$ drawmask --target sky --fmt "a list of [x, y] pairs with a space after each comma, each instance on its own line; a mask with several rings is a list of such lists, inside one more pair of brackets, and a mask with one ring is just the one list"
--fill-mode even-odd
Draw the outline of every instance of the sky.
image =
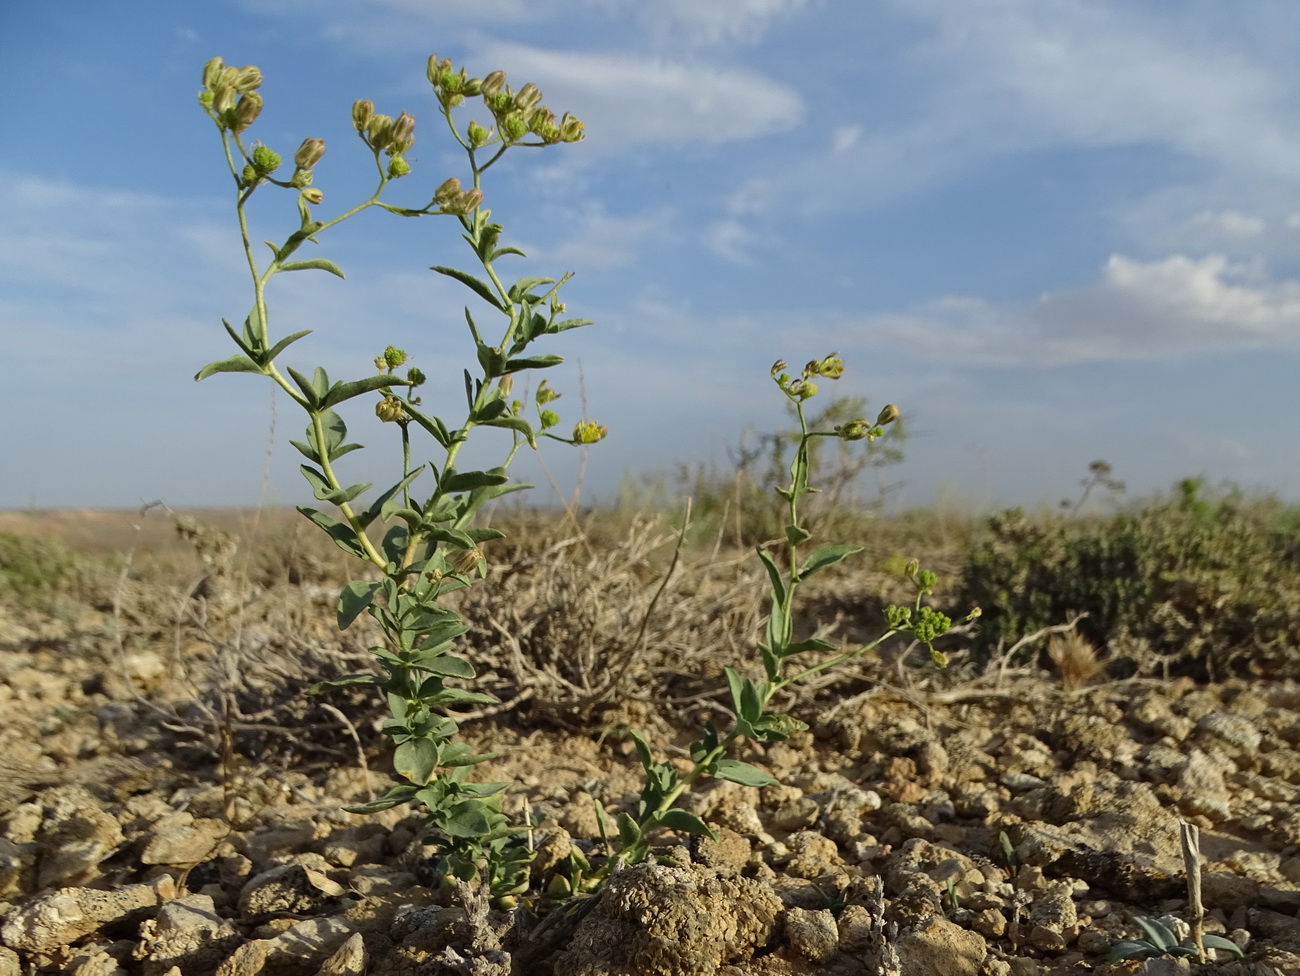
[[[195, 101], [207, 58], [261, 67], [266, 108], [249, 134], [289, 158], [303, 137], [325, 138], [328, 149], [314, 176], [329, 217], [370, 194], [373, 164], [349, 124], [355, 98], [417, 117], [412, 175], [392, 184], [386, 200], [421, 205], [447, 176], [466, 176], [424, 76], [432, 52], [479, 76], [501, 68], [513, 87], [537, 83], [548, 106], [584, 120], [586, 141], [509, 154], [484, 177], [487, 206], [528, 258], [502, 266], [512, 276], [575, 274], [563, 293], [569, 312], [597, 323], [545, 341], [566, 363], [548, 374], [566, 427], [584, 415], [608, 426], [608, 439], [585, 453], [554, 442], [519, 464], [543, 503], [580, 479], [586, 502], [612, 501], [624, 482], [672, 480], [681, 463], [725, 470], [738, 443], [789, 424], [768, 367], [840, 353], [847, 372], [818, 396], [866, 396], [870, 412], [897, 403], [909, 433], [903, 462], [879, 474], [894, 507], [1046, 505], [1077, 496], [1091, 461], [1105, 459], [1133, 497], [1166, 489], [1188, 475], [1300, 499], [1300, 68], [1294, 56], [1300, 9], [1292, 0], [870, 0], [474, 0], [210, 0], [206, 3], [12, 0], [0, 11], [0, 317], [0, 508], [277, 505], [311, 501], [289, 438], [301, 438], [305, 418], [261, 377], [225, 374], [194, 383], [198, 368], [235, 352], [220, 321], [242, 322], [252, 297], [219, 136]], [[370, 211], [326, 233], [310, 254], [336, 260], [347, 281], [313, 271], [277, 277], [268, 295], [272, 336], [313, 328], [281, 361], [343, 378], [372, 373], [374, 355], [394, 343], [432, 378], [425, 402], [456, 420], [462, 368], [474, 362], [462, 314], [474, 296], [427, 268], [474, 262], [450, 218], [408, 219]], [[391, 433], [357, 400], [349, 480], [383, 482], [398, 463]], [[283, 239], [296, 225], [292, 195], [258, 194], [250, 208], [254, 239]], [[472, 459], [495, 464], [496, 441]]]

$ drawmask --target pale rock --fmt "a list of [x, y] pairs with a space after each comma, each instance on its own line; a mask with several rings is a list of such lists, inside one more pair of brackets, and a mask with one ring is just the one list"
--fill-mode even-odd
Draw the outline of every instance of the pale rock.
[[799, 908], [789, 908], [785, 914], [784, 923], [786, 936], [792, 948], [802, 957], [812, 962], [825, 962], [837, 951], [839, 935], [834, 915], [828, 910], [810, 910]]
[[904, 972], [909, 976], [978, 976], [988, 951], [984, 938], [976, 933], [964, 929], [940, 917], [931, 917], [897, 939], [896, 948]]
[[1225, 779], [1225, 764], [1221, 758], [1217, 760], [1198, 749], [1193, 748], [1177, 772], [1177, 784], [1183, 793], [1178, 806], [1189, 816], [1202, 815], [1217, 824], [1232, 819], [1231, 798]]
[[48, 952], [69, 944], [97, 930], [106, 923], [119, 920], [139, 910], [157, 905], [159, 896], [151, 885], [136, 884], [109, 891], [81, 888], [62, 888], [27, 903], [11, 915], [0, 929], [0, 940], [10, 947], [25, 952]]
[[150, 865], [187, 865], [196, 864], [209, 859], [230, 833], [230, 829], [224, 822], [214, 819], [197, 819], [187, 812], [177, 812], [157, 822], [150, 831], [149, 840], [141, 857], [141, 862]]

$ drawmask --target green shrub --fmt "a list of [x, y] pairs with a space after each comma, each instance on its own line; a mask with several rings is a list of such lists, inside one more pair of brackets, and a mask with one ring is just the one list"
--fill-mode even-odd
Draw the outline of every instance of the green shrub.
[[1300, 563], [1290, 529], [1295, 513], [1268, 501], [1248, 501], [1236, 489], [1212, 498], [1204, 497], [1199, 479], [1185, 479], [1172, 495], [1108, 518], [1030, 517], [1017, 508], [989, 518], [987, 537], [971, 549], [964, 566], [958, 602], [975, 602], [985, 610], [975, 652], [984, 659], [1026, 635], [1086, 612], [1078, 628], [1085, 637], [1140, 666], [1156, 661], [1179, 672], [1210, 673], [1247, 662], [1263, 670], [1283, 664], [1300, 642]]
[[6, 602], [45, 603], [55, 598], [75, 580], [79, 559], [70, 549], [56, 542], [0, 532], [0, 588], [4, 591], [0, 598]]

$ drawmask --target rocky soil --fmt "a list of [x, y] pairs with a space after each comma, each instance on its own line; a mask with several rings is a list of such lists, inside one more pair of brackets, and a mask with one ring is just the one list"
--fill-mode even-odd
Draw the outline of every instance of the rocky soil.
[[[301, 581], [254, 587], [223, 611], [219, 588], [205, 575], [152, 598], [138, 585], [127, 594], [42, 610], [0, 606], [0, 973], [90, 976], [533, 974], [544, 976], [854, 974], [1025, 976], [1074, 973], [1300, 974], [1300, 682], [1240, 680], [1206, 687], [1189, 679], [1106, 681], [1068, 692], [1046, 671], [937, 677], [922, 682], [887, 664], [796, 706], [811, 731], [746, 756], [782, 782], [763, 790], [717, 782], [690, 800], [719, 839], [684, 842], [666, 833], [658, 862], [620, 872], [596, 898], [561, 911], [491, 909], [481, 892], [433, 878], [415, 823], [401, 808], [368, 818], [341, 810], [385, 789], [383, 746], [371, 712], [349, 699], [305, 699], [304, 685], [365, 646], [328, 628], [334, 587]], [[634, 802], [640, 779], [626, 727], [645, 728], [658, 751], [681, 756], [691, 721], [718, 707], [702, 692], [687, 709], [642, 696], [584, 726], [520, 708], [464, 725], [476, 749], [500, 753], [479, 778], [517, 781], [508, 804], [534, 818], [538, 889], [573, 846], [599, 853], [598, 801], [611, 815]], [[1245, 959], [1106, 961], [1115, 942], [1142, 936], [1133, 918], [1166, 916], [1175, 929], [1188, 910], [1179, 822], [1200, 826], [1206, 931], [1224, 935], [1244, 950]], [[327, 644], [337, 660], [311, 656]]]

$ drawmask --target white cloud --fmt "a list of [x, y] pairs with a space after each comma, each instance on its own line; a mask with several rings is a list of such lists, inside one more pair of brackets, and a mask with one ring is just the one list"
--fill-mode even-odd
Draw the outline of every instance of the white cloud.
[[910, 315], [885, 315], [836, 330], [833, 340], [845, 349], [869, 340], [873, 349], [888, 348], [950, 365], [1050, 367], [1103, 362], [1118, 363], [1176, 359], [1228, 351], [1300, 348], [1300, 281], [1268, 281], [1257, 264], [1233, 264], [1222, 254], [1198, 258], [1177, 254], [1148, 262], [1116, 254], [1107, 261], [1098, 284], [1086, 289], [1046, 293], [1031, 303], [1001, 305], [970, 297], [948, 297]]
[[667, 238], [673, 218], [667, 210], [630, 215], [612, 215], [603, 206], [591, 205], [582, 213], [566, 222], [568, 237], [551, 247], [524, 247], [526, 252], [567, 267], [582, 269], [609, 268], [628, 264], [636, 260], [646, 247]]
[[1267, 223], [1260, 217], [1237, 210], [1223, 210], [1215, 211], [1205, 210], [1195, 215], [1190, 222], [1194, 229], [1231, 238], [1246, 239], [1261, 236], [1267, 229]]
[[645, 144], [661, 148], [686, 144], [715, 144], [754, 138], [793, 127], [801, 117], [802, 101], [794, 90], [748, 71], [691, 65], [626, 54], [599, 55], [498, 43], [481, 52], [483, 63], [508, 65], [510, 77], [531, 79], [543, 89], [546, 103], [559, 111], [571, 111], [585, 121], [589, 146], [605, 148]]

